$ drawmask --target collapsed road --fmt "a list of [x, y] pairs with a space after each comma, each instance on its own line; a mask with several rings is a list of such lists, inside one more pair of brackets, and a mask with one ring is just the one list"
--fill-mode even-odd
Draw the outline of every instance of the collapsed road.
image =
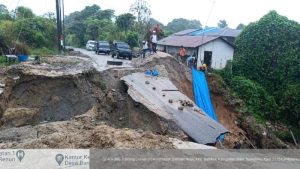
[[[41, 65], [29, 62], [9, 67], [0, 79], [4, 91], [0, 96], [0, 113], [1, 117], [0, 124], [0, 148], [7, 148], [113, 148], [178, 148], [178, 141], [182, 148], [187, 148], [184, 141], [189, 136], [197, 142], [205, 144], [213, 142], [221, 134], [227, 132], [226, 129], [210, 120], [206, 119], [210, 124], [200, 120], [204, 113], [194, 106], [195, 110], [192, 114], [197, 120], [189, 118], [190, 111], [184, 108], [182, 112], [177, 109], [173, 115], [173, 109], [167, 108], [171, 119], [158, 112], [167, 110], [163, 106], [157, 111], [132, 95], [131, 81], [126, 81], [134, 73], [141, 72], [140, 77], [148, 69], [157, 69], [160, 74], [159, 78], [170, 79], [169, 83], [174, 85], [169, 87], [180, 91], [175, 91], [186, 100], [192, 99], [193, 95], [191, 91], [191, 72], [185, 65], [181, 64], [167, 54], [161, 53], [149, 57], [144, 60], [136, 59], [131, 62], [126, 60], [124, 66], [110, 66], [99, 64], [108, 60], [97, 54], [96, 64], [94, 57], [88, 57], [82, 53], [74, 52], [72, 56], [44, 58]], [[197, 146], [193, 145], [193, 148], [211, 148], [198, 144]], [[205, 130], [212, 132], [208, 135], [203, 135]], [[170, 94], [165, 94], [167, 99]], [[158, 90], [162, 89], [157, 85]], [[174, 105], [177, 104], [174, 98]], [[195, 124], [189, 126], [191, 122]]]
[[[174, 121], [181, 129], [197, 142], [203, 144], [214, 144], [221, 134], [225, 134], [229, 131], [221, 125], [213, 120], [208, 116], [200, 109], [186, 96], [179, 91], [166, 93], [164, 90], [167, 89], [176, 89], [172, 82], [167, 79], [169, 78], [153, 77], [148, 77], [143, 74], [145, 73], [135, 73], [130, 75], [129, 75], [122, 78], [126, 83], [129, 87], [128, 93], [134, 100], [144, 105], [148, 108], [153, 112], [166, 119]], [[184, 105], [183, 102], [190, 102], [191, 104]]]

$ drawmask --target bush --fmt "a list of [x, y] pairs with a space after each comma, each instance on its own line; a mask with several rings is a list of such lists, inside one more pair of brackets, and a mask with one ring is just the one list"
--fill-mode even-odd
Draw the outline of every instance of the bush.
[[270, 119], [275, 120], [279, 118], [279, 109], [275, 101], [274, 97], [268, 95], [268, 94], [264, 88], [255, 82], [245, 78], [246, 77], [239, 76], [235, 76], [237, 77], [233, 77], [230, 85], [231, 87], [237, 94], [245, 103], [248, 109], [255, 114]]
[[216, 71], [221, 75], [223, 79], [226, 83], [226, 84], [230, 85], [233, 75], [232, 72], [232, 61], [230, 60], [228, 60], [226, 64], [225, 68], [224, 68], [221, 70]]
[[138, 45], [138, 34], [135, 32], [129, 32], [127, 35], [126, 40], [128, 44], [129, 44], [131, 48], [139, 46]]
[[282, 93], [280, 100], [281, 109], [282, 113], [282, 116], [290, 122], [295, 125], [299, 125], [300, 119], [300, 85], [299, 84], [295, 85], [288, 85], [287, 88], [285, 88], [283, 92], [279, 92]]

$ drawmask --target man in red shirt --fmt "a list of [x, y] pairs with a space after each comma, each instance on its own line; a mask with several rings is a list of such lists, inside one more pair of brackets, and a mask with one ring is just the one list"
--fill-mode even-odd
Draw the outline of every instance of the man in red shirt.
[[178, 57], [179, 61], [184, 62], [185, 53], [185, 49], [182, 45], [179, 50], [179, 57], [180, 55], [179, 59]]

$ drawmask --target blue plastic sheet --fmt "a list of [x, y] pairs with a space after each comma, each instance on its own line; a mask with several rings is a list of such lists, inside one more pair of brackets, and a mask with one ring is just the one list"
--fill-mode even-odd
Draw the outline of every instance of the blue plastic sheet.
[[198, 106], [199, 107], [209, 116], [216, 121], [218, 121], [218, 120], [213, 107], [212, 104], [210, 97], [209, 90], [206, 79], [205, 74], [205, 73], [201, 71], [197, 71], [196, 69], [192, 69], [193, 85], [195, 101]]
[[[194, 96], [196, 104], [210, 117], [217, 122], [219, 122], [214, 110], [211, 100], [207, 83], [205, 75], [205, 73], [201, 71], [197, 71], [197, 70], [193, 68], [192, 71], [193, 82]], [[220, 137], [216, 139], [219, 140], [223, 141], [225, 136], [226, 135], [220, 135]]]

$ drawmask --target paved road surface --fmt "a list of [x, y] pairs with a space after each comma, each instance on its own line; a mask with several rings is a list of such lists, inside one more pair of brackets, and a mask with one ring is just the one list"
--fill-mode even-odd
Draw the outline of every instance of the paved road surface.
[[[88, 56], [94, 61], [94, 65], [95, 67], [98, 71], [102, 71], [110, 68], [117, 67], [132, 67], [131, 65], [131, 61], [130, 61], [127, 59], [120, 59], [112, 58], [111, 55], [107, 55], [101, 54], [99, 55], [95, 54], [95, 51], [88, 51], [84, 49], [76, 48], [74, 48], [75, 51], [79, 51], [84, 54]], [[107, 65], [107, 61], [122, 61], [123, 63], [123, 65], [121, 66]]]

